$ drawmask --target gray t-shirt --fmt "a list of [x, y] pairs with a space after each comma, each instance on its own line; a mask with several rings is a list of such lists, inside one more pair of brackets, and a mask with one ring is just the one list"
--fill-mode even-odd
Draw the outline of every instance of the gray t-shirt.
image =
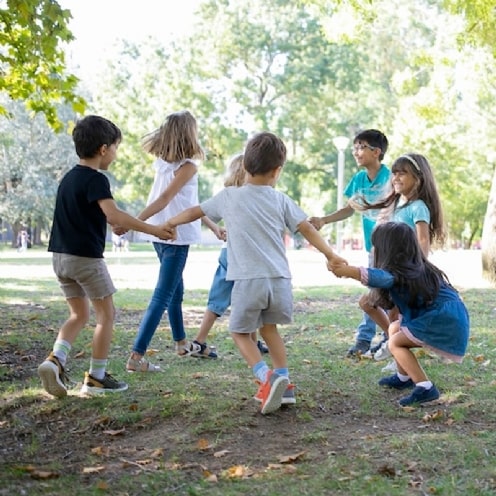
[[200, 205], [205, 215], [216, 223], [223, 219], [227, 230], [227, 253], [228, 263], [226, 280], [233, 280], [282, 277], [291, 278], [284, 240], [286, 230], [295, 233], [298, 225], [307, 218], [306, 214], [291, 198], [269, 186], [260, 186], [248, 184], [241, 187], [228, 187]]

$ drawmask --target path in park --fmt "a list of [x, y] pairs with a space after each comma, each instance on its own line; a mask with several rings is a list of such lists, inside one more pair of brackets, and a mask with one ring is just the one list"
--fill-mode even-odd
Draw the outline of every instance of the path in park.
[[[490, 283], [483, 278], [482, 271], [481, 254], [480, 250], [456, 250], [445, 252], [436, 252], [431, 256], [430, 260], [446, 272], [452, 283], [459, 288], [482, 288], [491, 287]], [[341, 285], [360, 285], [357, 281], [336, 278], [333, 274], [327, 271], [323, 255], [313, 249], [287, 250], [293, 278], [293, 286], [298, 287]], [[189, 257], [184, 276], [186, 287], [191, 289], [198, 288], [209, 288], [216, 267], [217, 253], [207, 252], [192, 252]], [[340, 254], [348, 260], [350, 264], [359, 265], [366, 265], [367, 259], [366, 253], [361, 251], [346, 251]]]
[[[136, 252], [118, 253], [106, 252], [105, 256], [115, 284], [118, 288], [132, 287], [153, 289], [156, 279], [158, 264], [154, 252]], [[436, 252], [430, 257], [431, 261], [445, 271], [454, 285], [459, 289], [470, 288], [488, 288], [492, 285], [482, 277], [481, 250], [454, 250], [445, 252]], [[312, 249], [292, 250], [287, 251], [293, 277], [293, 286], [298, 287], [341, 285], [360, 285], [355, 281], [336, 278], [326, 270], [324, 258], [320, 253]], [[32, 252], [18, 253], [13, 250], [0, 252], [0, 278], [10, 277], [31, 280], [37, 278], [54, 277], [49, 260], [40, 265], [22, 265], [22, 257], [51, 258], [48, 252]], [[217, 264], [218, 250], [204, 250], [191, 249], [184, 275], [186, 289], [209, 289]], [[366, 264], [366, 254], [361, 251], [346, 251], [340, 254], [352, 264], [361, 265]]]

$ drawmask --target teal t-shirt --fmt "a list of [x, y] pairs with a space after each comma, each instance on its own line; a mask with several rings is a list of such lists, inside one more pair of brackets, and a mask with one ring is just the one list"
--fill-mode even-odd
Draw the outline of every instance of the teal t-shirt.
[[405, 205], [398, 205], [393, 214], [391, 220], [393, 221], [405, 223], [414, 229], [415, 229], [417, 223], [420, 222], [430, 223], [430, 212], [423, 200], [418, 199]]
[[[365, 169], [361, 170], [354, 175], [346, 187], [344, 193], [346, 197], [351, 198], [354, 196], [362, 196], [370, 203], [374, 203], [388, 195], [390, 183], [390, 170], [383, 163], [376, 176], [373, 181], [370, 180]], [[371, 210], [362, 214], [362, 224], [365, 246], [367, 251], [370, 252], [372, 248], [371, 239], [371, 235], [376, 223], [376, 219]]]

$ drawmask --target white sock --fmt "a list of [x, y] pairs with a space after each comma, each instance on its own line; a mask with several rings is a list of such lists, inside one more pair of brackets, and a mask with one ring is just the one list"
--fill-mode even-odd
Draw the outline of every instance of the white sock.
[[105, 376], [106, 367], [108, 360], [106, 359], [96, 359], [92, 357], [90, 363], [90, 365], [89, 374], [93, 377], [98, 380], [102, 380]]
[[52, 352], [55, 357], [57, 357], [61, 365], [65, 368], [66, 361], [71, 348], [71, 344], [66, 341], [61, 339], [57, 339], [54, 344]]
[[418, 386], [422, 387], [427, 390], [431, 389], [433, 385], [433, 383], [432, 382], [427, 380], [428, 381], [423, 381], [416, 384], [416, 386]]
[[399, 373], [398, 371], [397, 374], [397, 375], [401, 382], [405, 382], [409, 380], [411, 378], [408, 375], [404, 375]]

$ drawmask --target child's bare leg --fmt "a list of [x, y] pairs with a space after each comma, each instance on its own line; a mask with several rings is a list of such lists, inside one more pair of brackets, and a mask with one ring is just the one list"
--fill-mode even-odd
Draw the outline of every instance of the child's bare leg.
[[112, 338], [115, 315], [115, 309], [112, 296], [108, 296], [102, 299], [94, 299], [92, 302], [96, 315], [96, 324], [93, 338], [92, 349], [92, 357], [96, 359], [107, 359], [109, 352]]
[[359, 301], [359, 305], [362, 310], [370, 316], [383, 331], [387, 335], [390, 322], [389, 316], [385, 310], [379, 307], [375, 307], [370, 305], [369, 301], [368, 294], [361, 296]]
[[207, 309], [206, 309], [204, 314], [202, 320], [199, 331], [195, 339], [198, 343], [205, 343], [208, 335], [215, 322], [219, 316], [215, 313]]
[[253, 333], [245, 333], [231, 332], [232, 337], [241, 354], [249, 366], [252, 368], [258, 363], [262, 360], [262, 356], [259, 350], [255, 341], [253, 341], [252, 336]]
[[76, 297], [74, 298], [69, 298], [66, 300], [69, 307], [70, 314], [68, 318], [61, 327], [56, 340], [64, 340], [72, 345], [83, 327], [87, 324], [90, 315], [89, 302], [87, 298]]
[[272, 361], [273, 368], [276, 369], [287, 368], [287, 356], [284, 342], [277, 330], [277, 326], [273, 324], [267, 324], [259, 329], [260, 334], [264, 340], [269, 350]]
[[418, 347], [418, 345], [410, 340], [403, 332], [395, 332], [389, 339], [389, 348], [396, 361], [398, 367], [398, 371], [400, 374], [409, 376], [415, 384], [429, 380], [411, 349], [412, 348]]

